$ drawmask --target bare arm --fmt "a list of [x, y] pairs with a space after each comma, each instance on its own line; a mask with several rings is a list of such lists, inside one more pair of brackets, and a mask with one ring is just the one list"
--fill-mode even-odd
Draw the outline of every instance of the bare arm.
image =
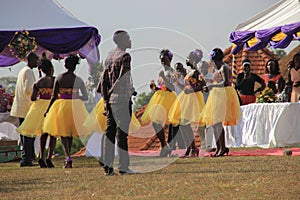
[[162, 70], [159, 74], [159, 76], [163, 79], [164, 83], [169, 90], [174, 91], [174, 86], [170, 83], [171, 75], [170, 74], [166, 76], [165, 75], [163, 71]]
[[260, 79], [256, 82], [259, 82], [261, 85], [262, 86], [255, 91], [253, 92], [256, 93], [262, 91], [263, 91], [264, 87], [265, 89], [265, 84], [263, 79], [259, 77], [258, 78]]
[[108, 69], [105, 69], [102, 74], [102, 79], [100, 85], [101, 83], [101, 90], [103, 94], [104, 101], [107, 102], [109, 101], [109, 97], [108, 90], [109, 83], [107, 82], [109, 82], [108, 78], [109, 80], [108, 73]]
[[80, 89], [82, 96], [81, 94], [80, 98], [82, 101], [87, 101], [88, 100], [88, 96], [86, 88], [84, 83], [82, 79], [81, 78]]
[[37, 83], [36, 82], [33, 86], [33, 89], [31, 97], [31, 101], [36, 101], [38, 93]]
[[49, 105], [45, 113], [44, 112], [44, 117], [46, 116], [50, 109], [52, 105], [58, 97], [59, 88], [59, 84], [57, 78], [56, 78], [54, 83], [53, 92]]
[[103, 97], [102, 86], [102, 78], [103, 80], [102, 74], [101, 76], [96, 89], [98, 90], [96, 90], [98, 94], [99, 92]]
[[222, 77], [222, 81], [215, 84], [213, 84], [206, 86], [205, 90], [210, 90], [215, 87], [220, 88], [230, 86], [230, 80], [232, 73], [231, 75], [231, 70], [225, 65], [223, 65], [220, 69], [219, 71]]
[[177, 87], [178, 86], [182, 91], [184, 88], [184, 84], [181, 84], [179, 81], [179, 77], [177, 77], [181, 75], [177, 75], [175, 79], [175, 83]]

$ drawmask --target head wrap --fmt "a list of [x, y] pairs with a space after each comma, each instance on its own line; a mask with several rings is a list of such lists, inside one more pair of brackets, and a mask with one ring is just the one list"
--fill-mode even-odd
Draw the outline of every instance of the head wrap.
[[216, 48], [214, 49], [213, 49], [210, 55], [210, 58], [213, 60], [218, 61], [222, 61], [224, 56], [224, 55], [221, 49], [220, 48]]
[[160, 59], [161, 59], [165, 56], [167, 56], [171, 61], [173, 57], [173, 53], [169, 50], [167, 49], [163, 49], [160, 53]]
[[201, 60], [203, 56], [203, 52], [199, 49], [196, 49], [192, 51], [189, 53], [189, 58], [192, 59], [197, 63], [199, 63]]

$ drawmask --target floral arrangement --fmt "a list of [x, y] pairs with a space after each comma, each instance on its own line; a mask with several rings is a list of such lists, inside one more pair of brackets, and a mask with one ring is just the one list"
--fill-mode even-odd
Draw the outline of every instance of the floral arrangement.
[[24, 59], [30, 52], [35, 50], [37, 47], [37, 45], [34, 37], [29, 37], [29, 32], [25, 30], [21, 31], [19, 31], [15, 32], [15, 34], [12, 40], [8, 46], [12, 54], [12, 55], [16, 56], [16, 58]]
[[256, 103], [270, 103], [275, 102], [277, 98], [275, 94], [274, 93], [271, 88], [267, 87], [262, 91], [262, 92], [256, 99]]
[[5, 88], [0, 85], [0, 113], [6, 112], [11, 110], [11, 106], [13, 102], [13, 97], [14, 99], [13, 95], [6, 93], [6, 92]]

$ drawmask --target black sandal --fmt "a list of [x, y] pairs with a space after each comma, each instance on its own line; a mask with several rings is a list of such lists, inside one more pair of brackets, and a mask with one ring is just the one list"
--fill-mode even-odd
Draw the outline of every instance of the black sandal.
[[45, 160], [39, 159], [38, 162], [40, 166], [40, 168], [47, 168], [47, 166], [45, 162], [43, 161]]
[[55, 167], [52, 162], [51, 159], [46, 159], [46, 163], [48, 168], [54, 168]]

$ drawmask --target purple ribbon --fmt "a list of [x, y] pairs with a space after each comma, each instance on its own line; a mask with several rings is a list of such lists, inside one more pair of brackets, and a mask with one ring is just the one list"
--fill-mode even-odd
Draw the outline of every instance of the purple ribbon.
[[79, 95], [77, 94], [60, 94], [60, 99], [79, 99]]
[[51, 99], [51, 95], [47, 94], [43, 94], [39, 96], [39, 99], [43, 99], [47, 100]]

